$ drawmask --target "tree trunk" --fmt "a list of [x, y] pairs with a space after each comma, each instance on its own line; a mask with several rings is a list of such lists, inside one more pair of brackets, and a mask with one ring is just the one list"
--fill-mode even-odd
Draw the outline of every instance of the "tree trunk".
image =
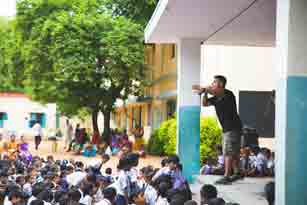
[[99, 137], [99, 135], [100, 131], [99, 133], [98, 120], [98, 115], [99, 111], [98, 110], [94, 110], [92, 113], [92, 124], [94, 133], [98, 135]]
[[103, 111], [104, 119], [104, 130], [103, 134], [104, 138], [105, 139], [107, 144], [111, 143], [110, 142], [110, 139], [111, 135], [110, 137], [111, 130], [110, 125], [111, 115], [111, 111], [107, 110], [105, 111]]

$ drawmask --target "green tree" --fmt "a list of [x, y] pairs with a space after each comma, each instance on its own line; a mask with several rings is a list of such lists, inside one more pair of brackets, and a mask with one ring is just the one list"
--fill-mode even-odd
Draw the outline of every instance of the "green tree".
[[4, 18], [0, 18], [0, 91], [19, 91], [23, 92], [24, 88], [23, 83], [25, 78], [24, 73], [24, 62], [22, 56], [22, 49], [23, 45], [21, 40], [20, 35], [15, 28], [15, 21]]
[[158, 2], [158, 0], [105, 0], [105, 4], [107, 8], [111, 11], [113, 15], [118, 16], [124, 16], [142, 25], [142, 26], [146, 26], [147, 23], [150, 19], [153, 13]]
[[70, 114], [77, 114], [77, 110], [84, 109], [91, 113], [94, 131], [99, 133], [97, 122], [98, 111], [104, 113], [104, 132], [108, 136], [110, 129], [110, 114], [117, 99], [125, 99], [130, 94], [138, 92], [144, 75], [144, 56], [143, 34], [139, 25], [123, 17], [115, 17], [108, 14], [97, 0], [84, 1], [80, 0], [63, 0], [59, 1], [53, 0], [46, 1], [28, 0], [20, 0], [17, 6], [17, 24], [26, 45], [24, 53], [27, 77], [26, 84], [31, 88], [30, 93], [34, 99], [44, 102], [56, 102], [63, 113]]

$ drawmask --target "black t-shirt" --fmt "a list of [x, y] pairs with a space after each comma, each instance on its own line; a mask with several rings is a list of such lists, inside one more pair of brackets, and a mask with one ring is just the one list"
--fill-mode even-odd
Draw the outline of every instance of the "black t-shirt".
[[239, 116], [237, 111], [236, 100], [234, 94], [229, 90], [225, 89], [223, 95], [218, 97], [216, 96], [213, 97], [208, 99], [209, 106], [210, 105], [211, 105], [215, 106], [216, 112], [221, 125], [223, 129], [223, 132], [234, 131], [241, 131], [242, 127], [242, 124]]

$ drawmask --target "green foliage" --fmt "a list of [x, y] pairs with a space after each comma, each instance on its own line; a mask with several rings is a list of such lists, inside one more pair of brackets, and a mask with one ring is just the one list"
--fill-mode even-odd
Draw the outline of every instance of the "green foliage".
[[146, 25], [153, 13], [158, 2], [158, 0], [105, 0], [105, 4], [107, 8], [109, 8], [113, 15], [116, 16], [123, 16], [128, 18], [144, 26]]
[[202, 162], [209, 158], [215, 157], [217, 156], [216, 147], [216, 146], [221, 144], [222, 140], [221, 135], [222, 137], [222, 131], [218, 124], [217, 120], [211, 117], [201, 118], [200, 135], [200, 148], [201, 160]]
[[165, 154], [164, 150], [162, 145], [165, 143], [160, 138], [158, 133], [158, 129], [154, 131], [150, 138], [146, 147], [147, 154], [148, 153], [152, 155], [157, 155], [161, 156]]
[[16, 29], [15, 21], [4, 18], [0, 18], [0, 91], [14, 91], [23, 92], [25, 91], [23, 83], [25, 78], [24, 70], [24, 62], [22, 57], [23, 53], [22, 54], [23, 43], [20, 34]]
[[[150, 154], [154, 154], [163, 155], [163, 154], [170, 155], [176, 153], [176, 136], [177, 132], [176, 127], [177, 126], [176, 119], [171, 119], [162, 123], [159, 129], [155, 130], [148, 143], [147, 149]], [[200, 148], [201, 162], [208, 158], [217, 157], [216, 149], [215, 149], [217, 145], [221, 144], [221, 137], [222, 131], [218, 124], [217, 119], [210, 117], [201, 118], [200, 131]]]
[[[26, 78], [22, 80], [23, 85], [27, 86], [27, 90], [33, 99], [42, 102], [56, 102], [60, 111], [67, 115], [74, 115], [79, 114], [79, 110], [84, 109], [93, 114], [101, 111], [108, 116], [112, 110], [117, 99], [125, 99], [131, 94], [140, 93], [145, 72], [144, 65], [144, 47], [142, 26], [122, 16], [112, 16], [108, 10], [104, 0], [19, 0], [17, 4], [16, 26], [19, 36], [17, 45], [23, 45], [14, 49], [17, 53], [17, 59], [21, 60]], [[98, 129], [97, 120], [93, 120], [93, 127]]]

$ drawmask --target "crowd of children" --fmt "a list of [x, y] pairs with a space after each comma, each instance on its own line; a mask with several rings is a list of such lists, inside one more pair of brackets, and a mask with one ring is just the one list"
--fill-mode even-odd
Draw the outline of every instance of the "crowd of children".
[[100, 160], [96, 160], [86, 165], [79, 161], [54, 160], [52, 156], [48, 156], [47, 159], [31, 155], [28, 150], [28, 145], [22, 137], [19, 144], [12, 135], [6, 149], [1, 151], [0, 170], [0, 204], [9, 205], [36, 205], [40, 204], [49, 205], [96, 205], [102, 205], [113, 204], [117, 205], [136, 204], [161, 205], [176, 204], [184, 204], [186, 201], [191, 200], [192, 196], [189, 185], [181, 173], [182, 167], [178, 156], [170, 156], [162, 161], [162, 168], [157, 170], [150, 166], [144, 167], [138, 171], [139, 154], [130, 151], [121, 154], [118, 163], [117, 170], [113, 172], [112, 168], [106, 168], [102, 169], [102, 167], [110, 158], [108, 154], [103, 154]]
[[[246, 177], [260, 177], [269, 176], [271, 177], [275, 175], [275, 154], [270, 150], [266, 148], [261, 148], [257, 146], [248, 146], [241, 148], [240, 159], [240, 167], [242, 175]], [[218, 157], [215, 159], [207, 159], [203, 167], [201, 168], [200, 173], [206, 175], [213, 174], [220, 175], [224, 174], [224, 158], [222, 152], [222, 147], [217, 145], [217, 149]]]
[[[115, 171], [110, 168], [102, 166], [110, 159], [110, 154], [105, 154], [101, 155], [101, 159], [93, 161], [86, 165], [80, 161], [68, 160], [54, 160], [52, 156], [48, 156], [46, 160], [37, 156], [32, 156], [28, 148], [29, 146], [22, 135], [17, 143], [16, 137], [13, 134], [7, 142], [0, 137], [1, 158], [0, 161], [0, 204], [9, 205], [121, 205], [135, 204], [156, 205], [174, 205], [197, 204], [192, 198], [192, 194], [188, 183], [182, 173], [183, 168], [177, 155], [167, 157], [161, 161], [161, 169], [156, 169], [152, 166], [148, 166], [138, 169], [139, 153], [133, 153], [131, 147], [131, 143], [126, 136], [119, 138], [118, 165]], [[253, 147], [246, 147], [241, 150], [241, 172], [246, 176], [274, 176], [274, 154], [265, 148]], [[217, 192], [214, 186], [210, 185], [204, 185], [200, 192], [202, 205], [221, 205], [226, 204], [224, 200], [217, 197]], [[223, 174], [224, 170], [224, 160], [221, 147], [217, 147], [218, 155], [216, 162], [209, 160], [207, 164], [200, 171], [204, 174]], [[272, 186], [268, 185], [265, 189], [272, 195]]]

